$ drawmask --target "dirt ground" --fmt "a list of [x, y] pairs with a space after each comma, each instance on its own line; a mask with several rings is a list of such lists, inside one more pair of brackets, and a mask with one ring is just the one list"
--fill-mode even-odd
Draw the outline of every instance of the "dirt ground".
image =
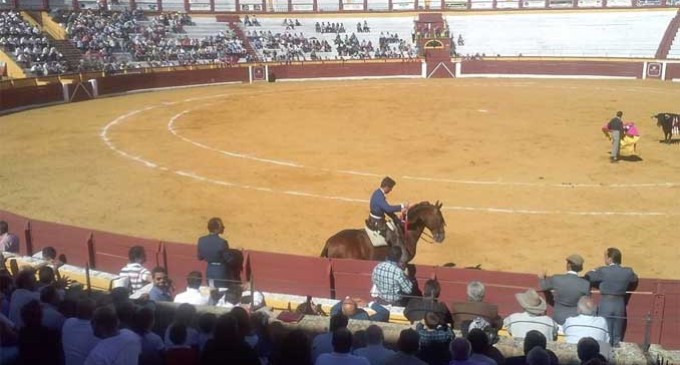
[[[679, 279], [677, 224], [680, 213], [680, 147], [658, 143], [661, 134], [650, 115], [675, 109], [680, 93], [678, 85], [652, 81], [464, 80], [397, 80], [226, 85], [137, 94], [33, 110], [0, 117], [0, 149], [3, 161], [0, 177], [0, 208], [30, 217], [144, 237], [194, 243], [211, 216], [222, 216], [227, 228], [225, 236], [233, 247], [318, 256], [326, 239], [340, 229], [361, 226], [368, 209], [367, 199], [385, 174], [394, 177], [398, 184], [389, 198], [391, 202], [443, 201], [448, 236], [442, 245], [420, 241], [416, 263], [439, 265], [452, 261], [461, 267], [481, 264], [484, 269], [534, 273], [564, 271], [564, 257], [575, 252], [584, 256], [586, 269], [601, 265], [605, 248], [613, 245], [622, 249], [624, 262], [643, 276]], [[638, 149], [640, 161], [608, 162], [609, 144], [599, 129], [619, 109], [624, 111], [624, 120], [637, 122], [642, 136]]]

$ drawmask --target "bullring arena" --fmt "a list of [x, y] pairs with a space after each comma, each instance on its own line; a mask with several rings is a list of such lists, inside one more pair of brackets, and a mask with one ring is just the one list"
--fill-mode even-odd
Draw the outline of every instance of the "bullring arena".
[[[680, 160], [671, 157], [678, 147], [658, 143], [660, 133], [649, 115], [671, 107], [680, 93], [672, 84], [657, 83], [598, 81], [472, 80], [394, 80], [213, 86], [116, 97], [33, 110], [3, 117], [2, 130], [6, 160], [3, 205], [10, 211], [40, 219], [168, 241], [193, 242], [202, 233], [208, 217], [223, 217], [231, 245], [239, 248], [318, 256], [325, 240], [341, 228], [360, 227], [367, 214], [367, 198], [385, 174], [399, 181], [390, 201], [443, 201], [448, 233], [443, 245], [420, 242], [415, 262], [434, 266], [452, 262], [462, 266], [481, 264], [484, 269], [521, 272], [562, 271], [562, 257], [579, 251], [593, 267], [601, 264], [603, 250], [610, 245], [621, 247], [627, 262], [645, 277], [676, 278], [680, 271], [675, 264], [677, 248], [672, 242], [678, 215], [676, 192], [680, 183]], [[598, 129], [618, 108], [639, 125], [644, 137], [638, 145], [640, 160], [608, 164], [609, 144]]]
[[[565, 256], [579, 252], [585, 259], [585, 270], [601, 266], [606, 247], [621, 248], [624, 266], [632, 266], [642, 279], [630, 302], [626, 341], [656, 343], [673, 349], [680, 346], [678, 325], [680, 292], [676, 224], [679, 217], [680, 161], [677, 143], [659, 143], [662, 135], [652, 114], [678, 111], [680, 64], [672, 42], [680, 26], [680, 15], [665, 2], [629, 11], [615, 1], [614, 9], [585, 9], [519, 11], [534, 16], [586, 13], [605, 16], [616, 11], [666, 18], [651, 51], [634, 48], [615, 55], [616, 43], [589, 56], [563, 47], [551, 55], [507, 54], [452, 56], [450, 46], [418, 41], [419, 55], [395, 59], [275, 61], [264, 56], [248, 62], [182, 65], [6, 79], [0, 86], [0, 130], [3, 168], [0, 174], [0, 216], [22, 240], [21, 253], [32, 253], [49, 244], [68, 254], [70, 263], [112, 272], [125, 264], [128, 247], [142, 243], [155, 264], [165, 264], [177, 285], [191, 269], [205, 270], [195, 258], [195, 244], [210, 217], [222, 217], [230, 247], [246, 251], [246, 278], [269, 290], [319, 297], [367, 296], [373, 263], [318, 258], [326, 239], [344, 228], [361, 228], [368, 211], [368, 198], [385, 175], [398, 181], [389, 202], [442, 202], [447, 236], [441, 245], [424, 236], [417, 248], [418, 282], [435, 277], [442, 282], [444, 300], [464, 299], [466, 282], [473, 279], [489, 283], [489, 299], [500, 303], [503, 316], [518, 309], [512, 293], [537, 285], [536, 273], [563, 273]], [[610, 143], [600, 129], [620, 109], [626, 122], [634, 122], [642, 135], [635, 152], [615, 164], [609, 162]], [[371, 22], [382, 24], [407, 15], [406, 25], [451, 21], [454, 12], [434, 15], [448, 3], [427, 13], [371, 14]], [[247, 12], [212, 15], [196, 9], [195, 19], [225, 21], [233, 28]], [[504, 15], [495, 0], [487, 11], [471, 12], [480, 1], [472, 0], [462, 12], [473, 17]], [[278, 24], [285, 16], [305, 21], [305, 13], [265, 14], [258, 14], [263, 24]], [[323, 14], [323, 18], [365, 19], [370, 9], [367, 0], [358, 14], [342, 14], [343, 0], [337, 13]], [[40, 19], [47, 34], [50, 24], [43, 14], [22, 15]], [[453, 263], [457, 268], [480, 266], [482, 270], [443, 268]], [[287, 10], [294, 11], [297, 2], [289, 0]], [[538, 2], [524, 1], [519, 9]]]

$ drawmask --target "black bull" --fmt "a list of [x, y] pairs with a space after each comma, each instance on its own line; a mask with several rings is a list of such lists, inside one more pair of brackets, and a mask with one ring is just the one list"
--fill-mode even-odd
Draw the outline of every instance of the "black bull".
[[657, 119], [657, 126], [661, 127], [664, 134], [664, 142], [670, 143], [672, 139], [672, 133], [674, 124], [680, 123], [680, 115], [672, 113], [660, 113], [651, 117]]

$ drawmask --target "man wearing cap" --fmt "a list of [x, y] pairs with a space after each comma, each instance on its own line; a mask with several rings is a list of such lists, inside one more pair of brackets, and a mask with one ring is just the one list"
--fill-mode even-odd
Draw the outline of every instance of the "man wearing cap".
[[370, 199], [370, 213], [367, 221], [369, 228], [380, 231], [381, 234], [386, 238], [387, 225], [385, 215], [390, 217], [397, 227], [400, 227], [401, 222], [395, 213], [408, 209], [408, 203], [397, 205], [389, 205], [386, 199], [386, 195], [390, 193], [396, 184], [394, 180], [389, 177], [385, 177], [382, 181], [380, 187], [373, 192]]
[[524, 338], [527, 332], [534, 330], [541, 332], [547, 339], [556, 340], [558, 332], [558, 325], [554, 320], [545, 314], [547, 307], [546, 302], [532, 287], [525, 292], [515, 294], [516, 299], [525, 312], [514, 313], [505, 318], [503, 322], [506, 329], [513, 337], [520, 338]]
[[590, 294], [590, 283], [585, 279], [578, 276], [578, 272], [582, 271], [584, 260], [579, 254], [573, 254], [566, 258], [566, 267], [567, 273], [546, 277], [545, 273], [539, 276], [539, 284], [541, 291], [545, 291], [547, 296], [552, 289], [552, 296], [554, 300], [554, 306], [553, 319], [560, 325], [564, 324], [566, 318], [577, 315], [577, 303], [582, 296], [586, 296]]
[[622, 258], [621, 250], [612, 247], [605, 250], [605, 265], [589, 272], [585, 276], [592, 284], [598, 286], [601, 296], [599, 306], [598, 315], [606, 318], [608, 327], [611, 337], [611, 345], [618, 346], [622, 338], [626, 312], [626, 304], [625, 297], [628, 289], [634, 289], [638, 281], [638, 277], [631, 268], [621, 266]]

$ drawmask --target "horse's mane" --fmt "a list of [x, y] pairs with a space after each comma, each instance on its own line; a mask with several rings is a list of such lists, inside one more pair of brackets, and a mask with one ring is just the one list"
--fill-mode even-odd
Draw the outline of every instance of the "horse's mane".
[[410, 215], [411, 214], [414, 214], [419, 211], [425, 208], [428, 208], [434, 206], [428, 201], [423, 201], [411, 206], [408, 211]]

